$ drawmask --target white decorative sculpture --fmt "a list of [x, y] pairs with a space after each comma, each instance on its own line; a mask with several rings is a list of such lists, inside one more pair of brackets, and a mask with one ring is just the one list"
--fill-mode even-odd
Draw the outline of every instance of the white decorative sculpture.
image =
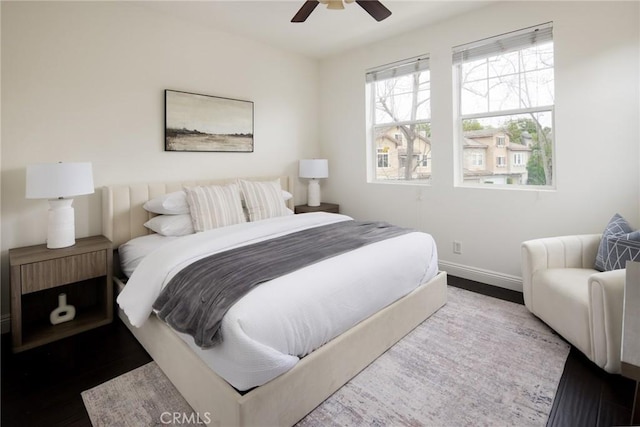
[[50, 315], [50, 324], [54, 325], [68, 321], [73, 320], [75, 316], [76, 312], [75, 307], [67, 304], [66, 297], [66, 293], [60, 293], [58, 297], [59, 304], [57, 308], [52, 311]]

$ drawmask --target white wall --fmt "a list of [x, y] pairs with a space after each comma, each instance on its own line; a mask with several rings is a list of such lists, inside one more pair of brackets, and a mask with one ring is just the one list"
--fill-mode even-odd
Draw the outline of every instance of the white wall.
[[[246, 39], [191, 24], [144, 7], [144, 2], [1, 2], [1, 122], [0, 147], [2, 314], [9, 313], [7, 253], [9, 248], [45, 242], [47, 202], [24, 199], [24, 169], [29, 163], [61, 161], [92, 161], [96, 186], [148, 180], [164, 181], [244, 175], [296, 174], [297, 159], [322, 155], [330, 159], [330, 178], [323, 182], [323, 199], [340, 203], [342, 211], [358, 218], [384, 219], [433, 233], [444, 265], [451, 272], [518, 289], [520, 272], [520, 241], [547, 235], [599, 232], [612, 214], [618, 211], [640, 228], [639, 126], [640, 82], [639, 4], [635, 2], [502, 2], [432, 26], [333, 57], [320, 63]], [[557, 191], [547, 192], [453, 188], [451, 46], [548, 21], [554, 21], [556, 80]], [[431, 53], [433, 88], [434, 175], [432, 187], [366, 184], [364, 74], [367, 68], [426, 53]], [[163, 151], [163, 89], [174, 89], [255, 101], [255, 153], [169, 153]], [[98, 194], [76, 198], [77, 237], [101, 233], [100, 198]], [[452, 240], [462, 241], [463, 255], [452, 255]], [[306, 199], [303, 183], [297, 187], [296, 201]]]
[[[321, 151], [330, 161], [330, 177], [324, 185], [323, 200], [340, 203], [342, 212], [358, 218], [378, 218], [430, 232], [436, 239], [443, 268], [455, 274], [514, 289], [521, 289], [520, 243], [527, 239], [553, 235], [601, 232], [611, 216], [618, 211], [640, 228], [638, 197], [640, 193], [638, 165], [640, 138], [639, 127], [639, 2], [500, 2], [429, 27], [329, 58], [321, 63]], [[457, 188], [453, 186], [453, 117], [451, 63], [451, 47], [549, 21], [554, 24], [556, 101], [555, 117], [557, 190], [552, 192]], [[430, 53], [432, 86], [433, 183], [430, 187], [366, 183], [365, 69], [425, 53]], [[462, 255], [453, 255], [452, 240], [462, 241]]]
[[[46, 236], [46, 201], [25, 200], [25, 166], [30, 163], [64, 161], [92, 161], [96, 188], [115, 183], [284, 174], [297, 176], [297, 159], [318, 155], [318, 61], [269, 47], [258, 42], [197, 26], [144, 7], [144, 3], [106, 2], [2, 2], [2, 51], [1, 241], [2, 253], [2, 314], [9, 312], [8, 248], [43, 243]], [[163, 151], [164, 88], [253, 101], [255, 106], [255, 153], [180, 153]], [[100, 198], [98, 194], [76, 198], [76, 236], [81, 237], [101, 233]], [[301, 202], [306, 196], [302, 185], [296, 193], [296, 199]]]

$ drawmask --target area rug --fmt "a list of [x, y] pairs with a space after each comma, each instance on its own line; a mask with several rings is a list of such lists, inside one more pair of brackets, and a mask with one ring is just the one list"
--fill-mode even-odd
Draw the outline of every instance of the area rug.
[[[526, 310], [523, 306], [452, 287], [448, 287], [448, 303], [405, 337], [299, 422], [299, 426], [435, 426], [449, 425], [498, 426], [504, 425], [542, 426], [546, 423], [570, 347], [550, 329]], [[93, 426], [203, 425], [202, 422], [156, 365], [152, 362], [81, 394]], [[172, 419], [173, 414], [181, 414], [179, 419]]]

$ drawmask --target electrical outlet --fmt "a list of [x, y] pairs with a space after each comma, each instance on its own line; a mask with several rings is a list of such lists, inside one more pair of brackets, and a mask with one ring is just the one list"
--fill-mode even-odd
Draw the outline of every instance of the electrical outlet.
[[462, 249], [461, 245], [462, 245], [460, 241], [453, 241], [453, 253], [456, 254], [462, 254]]

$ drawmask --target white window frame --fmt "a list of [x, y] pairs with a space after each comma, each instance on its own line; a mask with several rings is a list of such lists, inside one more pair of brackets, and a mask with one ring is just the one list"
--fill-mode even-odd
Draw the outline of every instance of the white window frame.
[[496, 167], [502, 168], [506, 167], [506, 156], [496, 156]]
[[479, 167], [484, 166], [484, 154], [479, 152], [473, 152], [475, 153], [471, 153], [471, 165]]
[[[461, 65], [466, 58], [465, 55], [470, 55], [474, 59], [488, 58], [497, 55], [502, 51], [510, 52], [524, 49], [539, 41], [544, 42], [553, 41], [552, 29], [554, 25], [551, 22], [497, 36], [453, 48], [453, 60], [456, 125], [454, 131], [456, 142], [457, 162], [454, 166], [454, 182], [456, 187], [493, 188], [500, 187], [495, 185], [470, 184], [464, 181], [463, 158], [464, 134], [462, 124], [465, 120], [483, 119], [507, 116], [541, 113], [550, 113], [552, 130], [556, 129], [554, 114], [555, 104], [505, 110], [498, 110], [492, 111], [487, 107], [487, 112], [468, 114], [462, 114], [462, 80]], [[527, 190], [554, 190], [556, 186], [556, 178], [557, 174], [556, 161], [555, 138], [551, 142], [552, 157], [551, 162], [552, 180], [551, 184], [543, 185], [513, 184], [505, 185], [511, 188], [515, 188]]]
[[[377, 156], [376, 167], [389, 167], [389, 156], [388, 151], [384, 151], [384, 149], [378, 148], [377, 149]], [[384, 164], [385, 162], [385, 166], [380, 166], [380, 161], [382, 160]]]
[[[394, 122], [376, 123], [376, 100], [373, 94], [375, 81], [412, 74], [417, 72], [430, 70], [429, 63], [429, 55], [427, 54], [367, 70], [366, 74], [367, 126], [367, 181], [370, 183], [379, 183], [405, 185], [430, 185], [430, 180], [418, 179], [379, 179], [377, 176], [377, 156], [372, 153], [377, 153], [376, 138], [376, 129], [382, 129], [394, 126], [399, 126], [415, 124], [431, 124], [431, 117], [412, 121], [400, 121]], [[416, 152], [413, 157], [422, 155], [424, 153]], [[430, 152], [429, 155], [424, 155], [425, 159], [431, 158]], [[401, 159], [399, 154], [398, 159], [398, 163], [400, 166]], [[405, 140], [404, 135], [400, 134], [402, 138], [400, 142]], [[397, 139], [395, 133], [394, 138]]]
[[513, 165], [516, 166], [523, 166], [525, 165], [523, 153], [514, 153], [513, 156]]

